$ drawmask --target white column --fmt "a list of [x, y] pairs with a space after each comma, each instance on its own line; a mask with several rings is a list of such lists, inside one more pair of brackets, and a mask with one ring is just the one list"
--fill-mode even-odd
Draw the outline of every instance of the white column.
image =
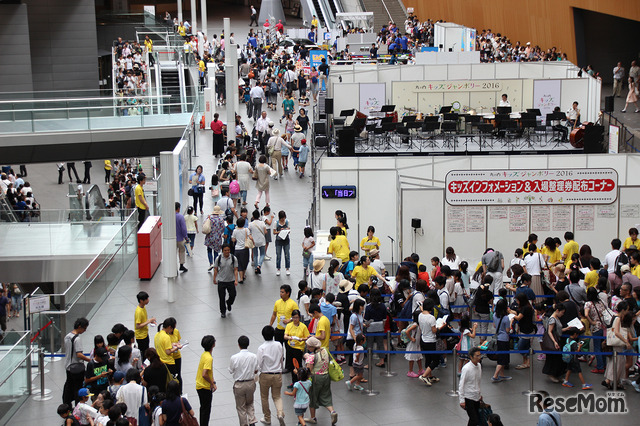
[[208, 28], [207, 11], [207, 0], [201, 0], [201, 30], [204, 35], [207, 35]]
[[177, 17], [179, 22], [183, 22], [183, 17], [182, 4], [182, 0], [177, 0]]
[[174, 204], [175, 200], [175, 184], [177, 173], [174, 162], [172, 151], [164, 151], [160, 153], [161, 168], [162, 172], [159, 181], [159, 187], [161, 200], [162, 234], [163, 261], [162, 264], [163, 276], [168, 279], [168, 287], [167, 300], [171, 303], [175, 301], [175, 277], [177, 277], [177, 256], [176, 235], [175, 212]]
[[233, 69], [238, 67], [233, 62], [232, 51], [233, 47], [230, 43], [230, 18], [223, 18], [223, 23], [225, 46], [225, 75], [226, 97], [226, 106], [227, 116], [226, 123], [227, 125], [228, 139], [234, 139], [231, 135], [235, 135], [235, 120], [236, 102], [238, 98], [238, 80], [236, 76], [234, 80], [234, 76]]
[[197, 4], [196, 0], [191, 0], [191, 26], [192, 24], [191, 33], [193, 34], [197, 34]]

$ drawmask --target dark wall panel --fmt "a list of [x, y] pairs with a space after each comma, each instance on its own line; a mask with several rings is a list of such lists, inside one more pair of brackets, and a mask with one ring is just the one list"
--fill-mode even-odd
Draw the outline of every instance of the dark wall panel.
[[0, 28], [0, 69], [0, 92], [33, 91], [30, 54], [29, 27], [27, 10], [27, 6], [23, 4], [0, 4], [0, 15], [2, 18], [2, 24]]
[[54, 90], [99, 89], [95, 8], [93, 0], [67, 0], [63, 2], [55, 0], [24, 0], [28, 7], [33, 81], [33, 90]]

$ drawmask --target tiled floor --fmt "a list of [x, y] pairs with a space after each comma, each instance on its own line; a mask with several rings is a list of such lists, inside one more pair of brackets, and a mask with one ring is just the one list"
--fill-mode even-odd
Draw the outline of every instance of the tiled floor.
[[[219, 317], [217, 291], [207, 270], [208, 264], [202, 234], [197, 237], [195, 255], [187, 260], [188, 272], [181, 274], [172, 284], [163, 278], [161, 268], [150, 281], [139, 281], [136, 263], [129, 269], [100, 311], [92, 320], [88, 332], [82, 337], [85, 347], [89, 347], [95, 334], [107, 335], [115, 321], [132, 328], [136, 293], [143, 289], [152, 296], [147, 310], [160, 321], [169, 316], [175, 317], [184, 341], [191, 343], [182, 353], [185, 390], [197, 413], [199, 405], [194, 386], [197, 364], [201, 351], [199, 344], [202, 335], [213, 334], [218, 341], [214, 350], [214, 374], [218, 384], [213, 403], [212, 425], [238, 425], [230, 376], [227, 370], [230, 356], [237, 352], [237, 337], [243, 334], [251, 338], [250, 350], [255, 352], [262, 341], [260, 330], [270, 319], [273, 303], [277, 299], [279, 285], [286, 283], [295, 288], [302, 275], [300, 245], [311, 198], [310, 178], [298, 179], [291, 169], [282, 179], [272, 182], [272, 209], [286, 211], [292, 227], [291, 247], [292, 275], [275, 277], [275, 254], [272, 246], [268, 253], [274, 260], [266, 262], [261, 277], [249, 272], [245, 284], [239, 286], [237, 302], [225, 320]], [[443, 380], [429, 389], [417, 380], [406, 377], [407, 364], [402, 355], [392, 355], [390, 368], [399, 374], [390, 378], [379, 376], [379, 369], [373, 372], [373, 387], [381, 393], [372, 397], [347, 391], [343, 383], [334, 383], [332, 387], [334, 405], [339, 414], [339, 425], [466, 425], [466, 415], [458, 405], [458, 399], [444, 395], [452, 387], [452, 360], [447, 368], [435, 373]], [[485, 359], [482, 392], [484, 398], [502, 418], [504, 425], [535, 425], [537, 416], [527, 414], [528, 399], [520, 393], [528, 387], [528, 371], [510, 371], [514, 380], [492, 385], [489, 379], [494, 368], [494, 362]], [[54, 425], [61, 423], [55, 411], [60, 399], [64, 379], [63, 362], [48, 364], [49, 372], [46, 376], [46, 387], [53, 391], [54, 399], [44, 402], [28, 401], [11, 420], [11, 426]], [[41, 202], [49, 208], [65, 208], [64, 185], [57, 186], [55, 167], [50, 164], [30, 166], [29, 172]], [[563, 425], [600, 425], [605, 418], [619, 425], [636, 425], [640, 409], [635, 403], [637, 396], [634, 391], [626, 391], [627, 401], [632, 404], [628, 415], [612, 417], [563, 415]], [[210, 133], [199, 135], [197, 163], [202, 164], [206, 176], [214, 170], [214, 158], [203, 153], [211, 152]], [[574, 395], [580, 392], [553, 385], [541, 374], [542, 363], [535, 361], [535, 389], [544, 389], [555, 395]], [[292, 398], [284, 396], [287, 425], [295, 424]], [[595, 385], [595, 394], [604, 395], [603, 389], [599, 384], [601, 377], [586, 373], [587, 380]], [[176, 287], [177, 301], [169, 304], [166, 299], [169, 284]], [[319, 424], [328, 425], [330, 421], [327, 411], [318, 411]], [[98, 163], [92, 171], [97, 183], [103, 174]], [[256, 392], [256, 411], [258, 418], [262, 415], [258, 392]], [[206, 210], [211, 211], [212, 203], [205, 199]], [[268, 115], [277, 123], [278, 115], [272, 112]], [[512, 365], [518, 364], [519, 356], [512, 356]], [[249, 201], [257, 192], [250, 190]], [[18, 320], [11, 323], [18, 329]]]

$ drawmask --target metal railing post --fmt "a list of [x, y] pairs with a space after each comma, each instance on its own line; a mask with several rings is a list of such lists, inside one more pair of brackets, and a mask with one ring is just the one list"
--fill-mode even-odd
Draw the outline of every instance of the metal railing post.
[[618, 364], [617, 355], [617, 350], [614, 346], [613, 351], [613, 361], [612, 359], [613, 365], [613, 390], [616, 391], [618, 390], [617, 364]]
[[392, 377], [397, 376], [397, 373], [391, 371], [390, 363], [391, 347], [391, 331], [387, 331], [387, 346], [389, 350], [387, 351], [385, 359], [386, 366], [385, 371], [381, 372], [380, 375], [386, 377]]
[[30, 345], [28, 346], [27, 347], [27, 354], [28, 354], [26, 363], [27, 385], [27, 390], [29, 395], [32, 395], [33, 392], [32, 375], [31, 349]]
[[373, 352], [372, 347], [368, 347], [368, 384], [368, 390], [362, 392], [367, 396], [374, 396], [379, 394], [379, 391], [373, 390]]
[[[45, 383], [44, 360], [44, 350], [41, 346], [38, 351], [38, 359], [40, 380], [40, 384], [39, 395], [36, 395], [33, 399], [37, 401], [45, 401], [49, 400], [53, 398], [51, 390], [45, 388]], [[31, 358], [29, 358], [29, 362], [31, 362]]]
[[455, 347], [454, 346], [452, 353], [453, 357], [452, 368], [451, 367], [452, 373], [452, 390], [450, 391], [445, 392], [445, 394], [452, 397], [456, 397], [460, 395], [459, 394], [457, 388], [458, 388], [457, 381], [457, 351]]
[[534, 388], [534, 375], [533, 368], [534, 364], [533, 359], [534, 352], [532, 346], [530, 346], [529, 351], [529, 390], [525, 391], [522, 392], [522, 395], [530, 395], [534, 393], [533, 386]]

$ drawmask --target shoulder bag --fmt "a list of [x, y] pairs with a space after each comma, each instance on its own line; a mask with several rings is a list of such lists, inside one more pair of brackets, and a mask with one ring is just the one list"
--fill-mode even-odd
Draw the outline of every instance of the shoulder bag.
[[[68, 370], [72, 375], [84, 375], [85, 370], [85, 366], [83, 361], [79, 361], [70, 364]], [[75, 353], [75, 341], [79, 336], [77, 333], [71, 340], [71, 357], [73, 357]]]
[[207, 216], [207, 217], [204, 222], [202, 228], [202, 233], [206, 235], [210, 234], [212, 230], [212, 223], [211, 216]]
[[[607, 328], [606, 337], [606, 345], [612, 347], [626, 347], [626, 343], [617, 336], [614, 331], [614, 326]], [[627, 338], [627, 330], [621, 326], [620, 329], [620, 334]]]
[[[499, 323], [494, 334], [491, 341], [487, 344], [486, 350], [489, 352], [493, 352], [497, 351], [497, 337], [500, 330], [501, 322], [503, 321], [504, 317], [504, 316], [500, 318]], [[487, 354], [487, 358], [490, 360], [494, 361], [498, 359], [498, 354], [490, 353], [491, 354]]]
[[250, 231], [247, 229], [245, 240], [244, 247], [248, 249], [253, 249], [255, 246], [254, 240], [250, 234]]
[[138, 412], [138, 420], [137, 425], [140, 426], [151, 426], [151, 421], [149, 413], [146, 408], [144, 404], [144, 397], [146, 390], [143, 386], [141, 394], [141, 400]]
[[[553, 340], [548, 333], [549, 326], [548, 323], [546, 328], [545, 326], [545, 332], [544, 330], [543, 338], [541, 344], [541, 349], [544, 351], [556, 351], [555, 345]], [[559, 325], [557, 324], [554, 319], [554, 323], [557, 327]], [[549, 319], [549, 323], [550, 325], [550, 321]]]
[[329, 364], [329, 375], [332, 381], [337, 382], [344, 380], [344, 373], [341, 366], [335, 360], [328, 350], [324, 349], [329, 355], [330, 359]]
[[187, 411], [184, 405], [184, 400], [181, 396], [180, 398], [182, 411], [180, 416], [179, 423], [180, 426], [198, 426], [198, 422], [196, 418]]

